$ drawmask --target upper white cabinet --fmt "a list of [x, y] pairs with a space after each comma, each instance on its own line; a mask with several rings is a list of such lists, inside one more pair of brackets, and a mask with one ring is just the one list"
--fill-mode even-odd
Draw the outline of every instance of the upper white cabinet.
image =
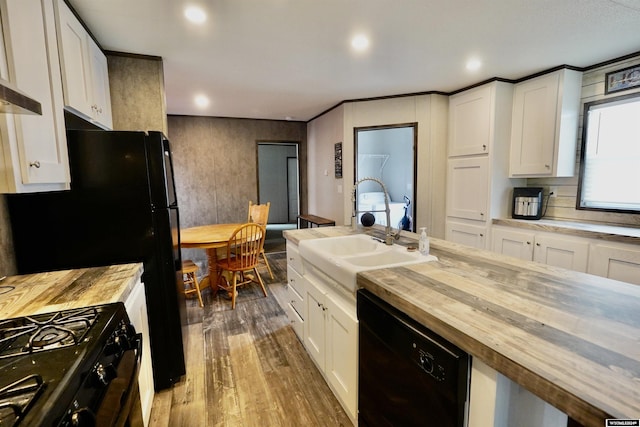
[[573, 176], [576, 162], [576, 148], [582, 80], [582, 73], [574, 70], [564, 69], [547, 74], [516, 84], [514, 89], [511, 136], [510, 165], [510, 177], [564, 177]]
[[492, 98], [493, 87], [489, 84], [476, 89], [472, 89], [450, 97], [449, 108], [449, 133], [448, 156], [457, 156], [481, 154], [489, 153], [493, 131], [492, 124]]
[[42, 115], [24, 115], [0, 114], [0, 191], [4, 193], [14, 193], [68, 189], [69, 179], [68, 162], [63, 111], [63, 101], [53, 6], [52, 2], [37, 0], [2, 0], [0, 4], [2, 23], [0, 46], [0, 77], [11, 82], [22, 91], [41, 103]]
[[88, 120], [108, 129], [112, 128], [112, 119], [106, 56], [102, 52], [90, 35], [63, 0], [56, 0], [58, 41], [62, 74], [65, 106], [70, 110]]
[[447, 182], [447, 216], [459, 218], [463, 218], [480, 221], [484, 221], [487, 217], [489, 204], [488, 197], [489, 186], [490, 182], [489, 177], [489, 158], [485, 156], [449, 159], [448, 163]]

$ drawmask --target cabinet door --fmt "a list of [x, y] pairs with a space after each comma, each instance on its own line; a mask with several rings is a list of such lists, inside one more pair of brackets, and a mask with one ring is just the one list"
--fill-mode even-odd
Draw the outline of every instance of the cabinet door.
[[326, 336], [326, 356], [325, 374], [330, 385], [341, 401], [352, 419], [356, 419], [357, 403], [358, 337], [358, 323], [354, 307], [347, 307], [330, 294], [326, 294], [327, 315]]
[[322, 372], [325, 366], [325, 314], [326, 309], [325, 302], [325, 292], [314, 282], [310, 280], [306, 289], [306, 318], [304, 322], [304, 341], [306, 349]]
[[484, 226], [479, 226], [447, 221], [446, 228], [446, 240], [465, 245], [481, 249], [486, 249], [486, 238], [487, 228]]
[[559, 74], [552, 73], [515, 85], [512, 121], [510, 168], [511, 175], [551, 175], [554, 158], [554, 142], [556, 138], [555, 123], [558, 98]]
[[89, 118], [93, 118], [92, 85], [90, 63], [89, 37], [85, 29], [62, 0], [57, 0], [58, 22], [58, 43], [60, 51], [60, 58], [63, 80], [63, 88], [65, 104]]
[[588, 273], [596, 275], [635, 284], [640, 285], [640, 248], [636, 245], [596, 243], [591, 245], [589, 256], [589, 264]]
[[88, 41], [90, 52], [93, 89], [93, 102], [92, 106], [94, 119], [108, 129], [112, 129], [112, 117], [111, 108], [107, 58], [97, 44], [89, 36]]
[[131, 322], [138, 333], [142, 333], [143, 338], [142, 359], [138, 379], [141, 402], [143, 417], [147, 426], [149, 419], [154, 396], [154, 386], [150, 348], [149, 332], [146, 301], [143, 284], [139, 281], [133, 288], [125, 303], [125, 307]]
[[[0, 162], [7, 174], [0, 179], [0, 189], [4, 192], [20, 192], [64, 189], [69, 180], [66, 141], [57, 46], [55, 40], [54, 12], [51, 3], [38, 0], [25, 0], [23, 1], [5, 1], [0, 4], [2, 19], [2, 30], [6, 52], [6, 62], [2, 68], [2, 77], [10, 80], [21, 90], [41, 103], [42, 115], [0, 115], [0, 136], [4, 151], [0, 156]], [[44, 185], [55, 184], [53, 188]]]
[[589, 242], [586, 240], [579, 240], [566, 237], [558, 237], [544, 233], [535, 234], [534, 261], [558, 267], [566, 268], [574, 271], [587, 272], [587, 265], [589, 249]]
[[495, 252], [529, 261], [533, 260], [533, 249], [535, 234], [530, 232], [515, 231], [501, 228], [493, 228], [492, 235], [492, 250]]
[[447, 190], [447, 216], [483, 221], [487, 220], [489, 175], [488, 169], [489, 163], [488, 157], [484, 156], [480, 156], [470, 158], [448, 159]]
[[455, 156], [481, 154], [489, 152], [491, 136], [491, 86], [483, 86], [450, 97], [449, 106], [449, 156]]

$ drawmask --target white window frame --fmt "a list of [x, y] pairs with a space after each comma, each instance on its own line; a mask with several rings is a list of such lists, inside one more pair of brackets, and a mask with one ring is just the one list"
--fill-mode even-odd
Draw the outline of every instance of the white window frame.
[[[592, 102], [585, 104], [578, 192], [576, 207], [578, 209], [640, 214], [640, 92], [635, 93]], [[634, 113], [629, 119], [623, 119], [621, 109], [629, 106], [633, 103]]]

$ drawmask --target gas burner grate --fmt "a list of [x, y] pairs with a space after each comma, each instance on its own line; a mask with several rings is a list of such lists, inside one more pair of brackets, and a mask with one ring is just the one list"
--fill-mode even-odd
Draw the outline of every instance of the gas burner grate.
[[12, 427], [17, 425], [23, 417], [32, 403], [44, 388], [43, 379], [38, 375], [29, 375], [19, 380], [0, 389], [0, 425]]
[[0, 321], [0, 358], [31, 353], [76, 345], [81, 342], [98, 317], [98, 310], [94, 307], [83, 308], [30, 316]]

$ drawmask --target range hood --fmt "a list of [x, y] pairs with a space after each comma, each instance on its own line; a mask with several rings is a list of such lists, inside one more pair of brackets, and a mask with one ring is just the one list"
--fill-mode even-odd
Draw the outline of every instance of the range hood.
[[0, 113], [27, 114], [33, 114], [42, 115], [42, 111], [41, 104], [37, 101], [31, 98], [14, 87], [13, 84], [6, 80], [0, 78]]

